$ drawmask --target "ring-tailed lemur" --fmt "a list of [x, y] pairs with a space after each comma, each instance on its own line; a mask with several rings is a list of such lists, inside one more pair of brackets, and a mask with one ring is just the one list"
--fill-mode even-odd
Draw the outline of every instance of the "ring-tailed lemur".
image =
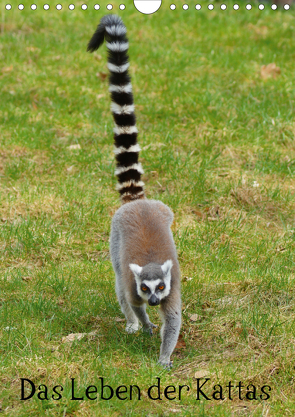
[[152, 306], [160, 304], [160, 311], [163, 322], [161, 333], [162, 342], [160, 350], [159, 362], [165, 367], [171, 367], [170, 357], [177, 342], [181, 324], [180, 272], [175, 245], [170, 227], [173, 220], [173, 213], [166, 205], [159, 201], [147, 200], [144, 193], [144, 184], [141, 180], [143, 170], [138, 158], [140, 148], [137, 142], [137, 132], [131, 83], [131, 79], [128, 73], [129, 61], [128, 52], [128, 41], [126, 35], [126, 28], [120, 17], [113, 15], [106, 15], [102, 19], [88, 45], [88, 51], [92, 52], [98, 49], [105, 39], [108, 50], [108, 68], [110, 72], [109, 87], [112, 101], [111, 108], [115, 123], [114, 133], [116, 162], [117, 167], [115, 173], [118, 178], [117, 188], [121, 195], [122, 205], [115, 214], [112, 221], [110, 244], [111, 259], [116, 276], [116, 291], [119, 302], [127, 321], [126, 331], [130, 333], [136, 332], [139, 328], [139, 320], [145, 330], [152, 334], [152, 329], [157, 326], [151, 323], [146, 312], [146, 303]]

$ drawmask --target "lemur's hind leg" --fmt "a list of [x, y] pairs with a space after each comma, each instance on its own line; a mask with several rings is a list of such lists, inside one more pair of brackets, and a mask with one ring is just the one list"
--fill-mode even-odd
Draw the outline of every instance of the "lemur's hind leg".
[[152, 329], [158, 327], [158, 326], [152, 323], [149, 319], [149, 317], [147, 313], [146, 312], [146, 304], [144, 303], [141, 307], [131, 306], [134, 312], [139, 320], [142, 324], [143, 326], [143, 330], [147, 332], [151, 335], [153, 334], [153, 333]]

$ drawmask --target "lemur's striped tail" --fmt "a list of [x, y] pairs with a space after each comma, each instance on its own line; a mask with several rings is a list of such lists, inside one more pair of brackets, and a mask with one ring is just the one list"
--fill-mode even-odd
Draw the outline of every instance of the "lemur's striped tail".
[[109, 89], [112, 101], [111, 108], [115, 122], [114, 137], [116, 147], [115, 151], [117, 167], [115, 173], [118, 178], [117, 188], [121, 195], [122, 202], [125, 203], [135, 200], [145, 198], [143, 187], [144, 183], [140, 180], [143, 173], [142, 165], [138, 162], [138, 156], [140, 148], [137, 142], [137, 132], [132, 90], [131, 79], [128, 72], [129, 63], [128, 50], [128, 40], [126, 36], [127, 30], [120, 17], [113, 15], [106, 15], [101, 20], [97, 28], [88, 45], [87, 51], [93, 52], [98, 49], [105, 39], [108, 50], [108, 68], [110, 72], [109, 85]]

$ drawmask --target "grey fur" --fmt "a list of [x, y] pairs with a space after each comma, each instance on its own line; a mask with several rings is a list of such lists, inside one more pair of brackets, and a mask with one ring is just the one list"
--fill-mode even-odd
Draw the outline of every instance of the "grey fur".
[[[160, 305], [160, 314], [163, 321], [161, 332], [162, 342], [160, 352], [159, 362], [166, 368], [172, 365], [170, 358], [178, 339], [181, 322], [180, 273], [176, 250], [170, 226], [173, 220], [173, 212], [165, 205], [159, 201], [143, 199], [130, 202], [120, 207], [114, 215], [112, 223], [110, 242], [111, 259], [116, 276], [116, 292], [122, 311], [127, 319], [126, 332], [135, 333], [139, 328], [139, 321], [142, 325], [144, 330], [152, 334], [152, 329], [157, 326], [150, 322], [146, 310], [146, 303], [152, 300]], [[142, 283], [152, 289], [145, 298], [140, 288]], [[155, 280], [165, 284], [165, 289], [162, 293], [158, 288], [159, 284], [155, 285]], [[163, 296], [167, 286], [170, 290]]]

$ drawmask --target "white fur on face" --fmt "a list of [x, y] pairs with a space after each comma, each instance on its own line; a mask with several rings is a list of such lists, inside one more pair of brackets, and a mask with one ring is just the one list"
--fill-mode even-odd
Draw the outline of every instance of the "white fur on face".
[[[141, 267], [136, 264], [129, 264], [129, 266], [134, 275], [135, 280], [136, 282], [137, 292], [138, 294], [143, 300], [148, 301], [148, 294], [144, 293], [141, 289], [142, 279], [141, 281], [140, 275], [142, 271], [142, 267]], [[148, 284], [147, 286], [149, 287]]]
[[164, 277], [165, 289], [161, 292], [161, 296], [160, 299], [162, 299], [166, 297], [170, 293], [171, 287], [171, 271], [173, 264], [171, 260], [167, 260], [161, 267], [162, 271], [163, 271]]
[[[167, 260], [161, 267], [164, 275], [163, 280], [160, 279], [152, 280], [141, 280], [140, 275], [142, 271], [142, 267], [135, 264], [129, 264], [129, 266], [134, 275], [136, 283], [137, 288], [137, 292], [140, 297], [147, 302], [149, 298], [153, 293], [158, 297], [159, 301], [169, 295], [171, 288], [171, 269], [173, 265], [171, 260]], [[162, 291], [156, 289], [162, 280], [165, 284], [165, 289]], [[141, 288], [142, 284], [149, 288], [150, 292], [149, 293], [143, 292]]]
[[164, 277], [165, 289], [157, 294], [159, 294], [159, 296], [160, 300], [164, 298], [169, 295], [171, 287], [171, 276], [169, 273], [169, 275]]
[[150, 295], [153, 294], [155, 294], [157, 285], [160, 285], [158, 284], [162, 281], [159, 279], [155, 279], [157, 280], [149, 281], [142, 281], [142, 285], [143, 284], [149, 288], [150, 290]]
[[[137, 286], [137, 290], [138, 294], [141, 298], [147, 302], [148, 302], [148, 300], [152, 294], [156, 294], [159, 299], [161, 299], [161, 297], [159, 297], [159, 292], [156, 293], [156, 288], [162, 280], [158, 279], [150, 281], [148, 281], [137, 279], [135, 276]], [[150, 292], [148, 293], [142, 291], [141, 286], [144, 285], [149, 288]]]

